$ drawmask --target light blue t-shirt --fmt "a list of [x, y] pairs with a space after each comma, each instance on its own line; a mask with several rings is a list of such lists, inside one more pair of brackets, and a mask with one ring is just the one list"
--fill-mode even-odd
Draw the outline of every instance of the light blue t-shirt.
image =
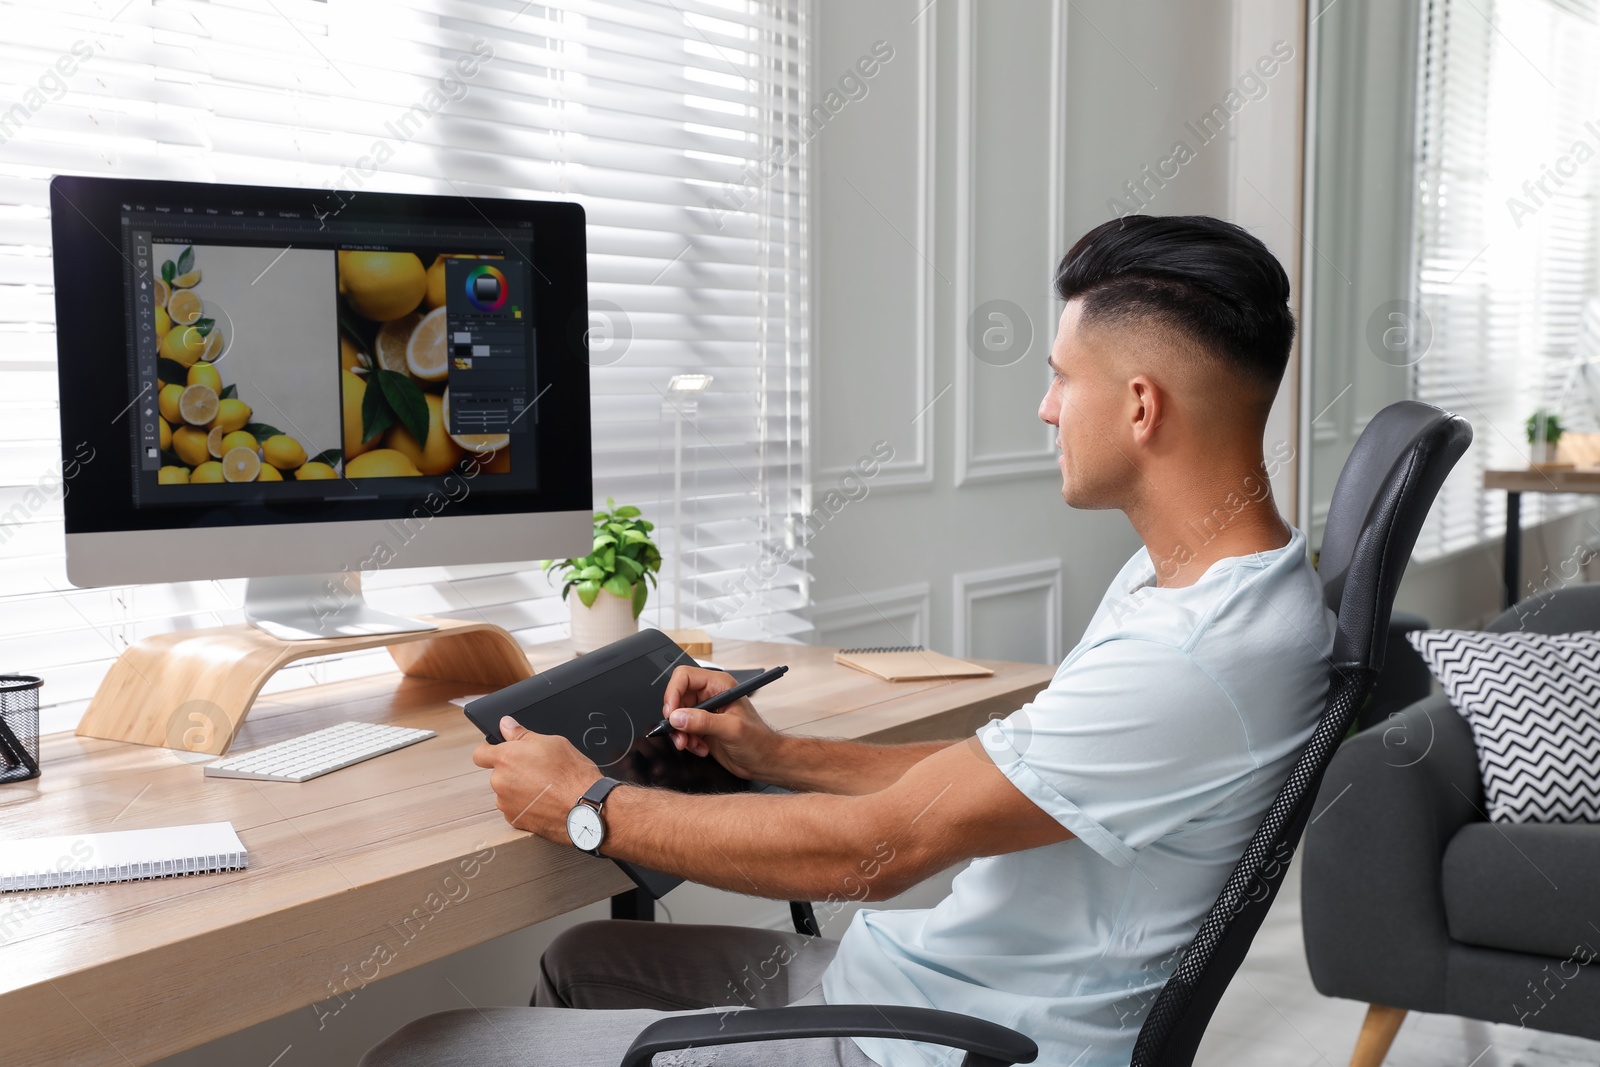
[[[1147, 549], [1135, 554], [1114, 579], [1080, 642], [1034, 701], [977, 731], [991, 759], [1024, 794], [1076, 836], [1058, 844], [973, 860], [954, 880], [950, 894], [931, 910], [862, 910], [851, 923], [822, 982], [828, 1003], [885, 1003], [938, 1008], [994, 1020], [1032, 1037], [1040, 1047], [1039, 1063], [1068, 1067], [1126, 1067], [1145, 1014], [1196, 931], [1311, 732], [1325, 704], [1335, 621], [1298, 529], [1283, 548], [1217, 561], [1190, 587], [1158, 588]], [[940, 1067], [959, 1063], [961, 1054], [933, 1044], [858, 1038], [861, 1051], [884, 1067]]]

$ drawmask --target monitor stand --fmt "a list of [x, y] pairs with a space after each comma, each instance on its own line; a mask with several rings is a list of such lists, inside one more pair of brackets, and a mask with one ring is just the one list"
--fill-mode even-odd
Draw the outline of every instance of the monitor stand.
[[244, 610], [248, 623], [283, 641], [297, 641], [431, 631], [438, 628], [435, 624], [378, 611], [368, 606], [362, 593], [360, 572], [336, 574], [257, 578], [247, 580]]

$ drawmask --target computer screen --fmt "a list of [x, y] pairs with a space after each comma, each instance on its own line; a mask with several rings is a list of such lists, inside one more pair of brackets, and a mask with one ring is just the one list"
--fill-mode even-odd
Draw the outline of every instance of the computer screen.
[[588, 549], [588, 512], [591, 505], [584, 221], [581, 207], [565, 203], [57, 176], [51, 192], [63, 455], [77, 458], [65, 501], [69, 576], [78, 584], [357, 571], [377, 538], [425, 520], [430, 529], [390, 546], [394, 566], [536, 558]]

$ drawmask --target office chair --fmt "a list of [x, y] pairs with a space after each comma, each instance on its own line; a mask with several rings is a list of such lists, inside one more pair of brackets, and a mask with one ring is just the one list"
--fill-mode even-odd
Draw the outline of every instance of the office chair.
[[[1419, 531], [1443, 481], [1473, 439], [1470, 425], [1454, 414], [1417, 402], [1403, 400], [1380, 411], [1362, 432], [1340, 474], [1331, 500], [1318, 566], [1326, 602], [1337, 617], [1328, 693], [1317, 727], [1173, 973], [1156, 998], [1136, 1040], [1130, 1067], [1188, 1067], [1221, 995], [1241, 963], [1278, 890], [1308, 818], [1320, 780], [1382, 667], [1392, 604]], [[895, 1005], [828, 1004], [682, 1016], [658, 1021], [641, 1032], [625, 1055], [621, 1067], [648, 1067], [655, 1053], [718, 1044], [811, 1037], [866, 1036], [924, 1041], [965, 1050], [964, 1067], [1005, 1067], [1034, 1060], [1038, 1048], [1032, 1039], [998, 1024], [955, 1013]]]

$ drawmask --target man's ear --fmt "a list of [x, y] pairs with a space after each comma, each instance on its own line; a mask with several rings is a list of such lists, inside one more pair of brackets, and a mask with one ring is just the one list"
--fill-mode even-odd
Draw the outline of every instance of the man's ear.
[[1137, 443], [1146, 443], [1164, 418], [1164, 392], [1147, 374], [1139, 374], [1128, 380], [1130, 411], [1130, 432]]

